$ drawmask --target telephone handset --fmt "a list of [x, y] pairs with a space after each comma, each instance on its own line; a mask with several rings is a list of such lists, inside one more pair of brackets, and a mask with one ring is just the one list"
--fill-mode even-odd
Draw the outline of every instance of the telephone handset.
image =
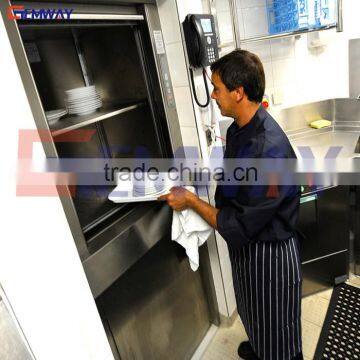
[[190, 21], [193, 26], [195, 30], [195, 35], [196, 33], [194, 44], [196, 49], [195, 58], [194, 60], [197, 60], [199, 66], [203, 66], [202, 65], [205, 59], [204, 58], [205, 54], [204, 47], [202, 43], [202, 39], [204, 38], [204, 33], [201, 25], [199, 19], [197, 19], [193, 14], [190, 18]]
[[[210, 65], [218, 59], [219, 57], [213, 16], [206, 14], [188, 14], [183, 23], [183, 29], [190, 67], [191, 83], [196, 103], [201, 107], [207, 107], [210, 102], [210, 96], [207, 84], [205, 67]], [[206, 91], [207, 99], [205, 104], [202, 104], [198, 101], [195, 89], [193, 75], [193, 70], [199, 68], [203, 68], [203, 77]]]
[[214, 19], [212, 15], [202, 14], [197, 15], [195, 14], [188, 14], [183, 23], [183, 27], [188, 56], [191, 67], [195, 68], [199, 68], [211, 65], [214, 62], [219, 58], [218, 52], [216, 35], [215, 32]]

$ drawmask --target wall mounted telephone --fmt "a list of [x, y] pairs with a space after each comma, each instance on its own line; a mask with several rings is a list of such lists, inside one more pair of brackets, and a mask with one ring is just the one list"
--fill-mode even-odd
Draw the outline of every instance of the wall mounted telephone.
[[217, 42], [214, 23], [214, 19], [212, 15], [202, 14], [201, 15], [189, 14], [186, 17], [183, 23], [184, 34], [190, 65], [194, 68], [202, 68], [210, 65], [219, 58], [218, 51]]
[[[219, 58], [216, 35], [215, 30], [214, 19], [212, 15], [204, 14], [188, 14], [183, 23], [183, 29], [190, 67], [191, 81], [196, 103], [201, 107], [207, 107], [210, 102], [210, 97], [206, 77], [205, 67], [210, 65]], [[193, 77], [193, 70], [198, 68], [202, 68], [207, 97], [207, 100], [205, 104], [201, 104], [198, 100], [196, 94]]]

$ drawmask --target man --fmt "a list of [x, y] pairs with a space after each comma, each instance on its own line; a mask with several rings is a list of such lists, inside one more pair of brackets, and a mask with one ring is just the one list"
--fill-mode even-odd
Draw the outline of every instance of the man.
[[[297, 242], [294, 231], [298, 215], [300, 194], [298, 186], [277, 186], [274, 192], [273, 186], [242, 186], [218, 185], [215, 196], [216, 208], [210, 205], [183, 188], [172, 188], [170, 194], [161, 197], [175, 210], [190, 208], [197, 212], [214, 228], [220, 233], [227, 243], [231, 261], [234, 286], [238, 311], [244, 325], [249, 341], [241, 343], [238, 350], [239, 356], [244, 359], [302, 359], [301, 328], [301, 267]], [[211, 65], [213, 88], [212, 95], [223, 115], [235, 119], [227, 132], [225, 158], [297, 158], [285, 134], [276, 122], [261, 105], [265, 87], [265, 77], [263, 67], [257, 56], [245, 50], [235, 50]]]

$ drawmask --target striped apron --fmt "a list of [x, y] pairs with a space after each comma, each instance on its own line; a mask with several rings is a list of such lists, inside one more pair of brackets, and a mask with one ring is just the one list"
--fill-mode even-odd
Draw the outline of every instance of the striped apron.
[[238, 312], [246, 330], [250, 342], [255, 352], [260, 359], [272, 360], [279, 359], [283, 360], [293, 358], [302, 350], [301, 337], [301, 286], [302, 280], [300, 259], [296, 238], [291, 238], [286, 241], [251, 243], [239, 249], [234, 249], [229, 246], [229, 251], [232, 269], [234, 288]]

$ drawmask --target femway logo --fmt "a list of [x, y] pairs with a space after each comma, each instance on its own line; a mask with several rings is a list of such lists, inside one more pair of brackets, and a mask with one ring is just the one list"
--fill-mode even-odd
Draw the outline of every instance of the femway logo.
[[37, 9], [31, 8], [26, 8], [22, 5], [14, 5], [8, 7], [7, 15], [9, 20], [19, 20], [17, 19], [24, 20], [70, 20], [74, 9], [66, 8], [41, 8]]

